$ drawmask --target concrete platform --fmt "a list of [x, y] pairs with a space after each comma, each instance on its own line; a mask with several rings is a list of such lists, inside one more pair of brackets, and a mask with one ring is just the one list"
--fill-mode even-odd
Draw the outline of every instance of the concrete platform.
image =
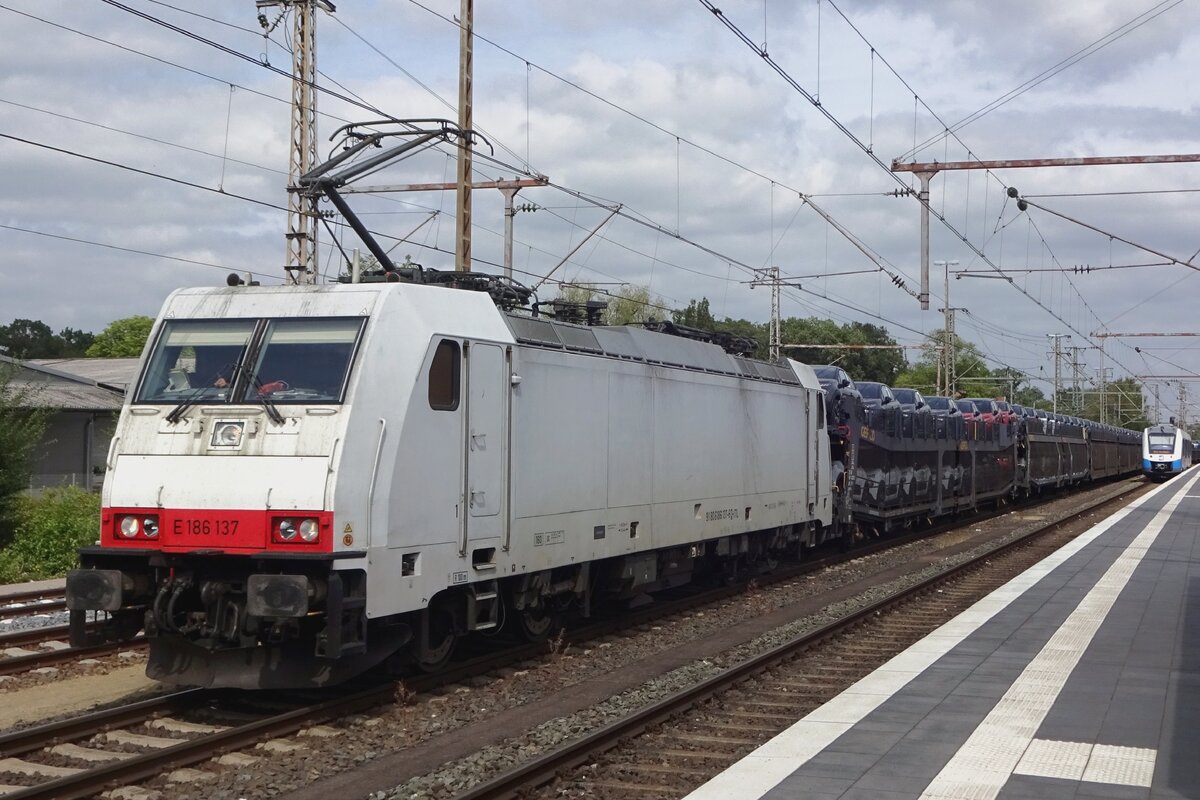
[[1121, 798], [1200, 798], [1200, 485], [1200, 470], [1192, 469], [1156, 488], [984, 599], [692, 793], [686, 800], [999, 800]]

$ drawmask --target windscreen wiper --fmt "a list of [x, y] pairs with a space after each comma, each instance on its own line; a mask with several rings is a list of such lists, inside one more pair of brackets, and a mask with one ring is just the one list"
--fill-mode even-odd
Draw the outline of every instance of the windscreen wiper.
[[235, 375], [239, 373], [244, 377], [246, 383], [251, 384], [258, 398], [272, 422], [278, 425], [284, 423], [284, 418], [274, 402], [269, 398], [269, 392], [263, 393], [264, 384], [257, 376], [251, 374], [248, 368], [243, 363], [239, 363], [233, 367]]
[[252, 379], [259, 401], [263, 406], [271, 420], [276, 424], [283, 424], [284, 418], [274, 402], [270, 397], [270, 393], [263, 391], [264, 387], [263, 383], [255, 375]]
[[174, 408], [166, 417], [167, 421], [172, 424], [179, 422], [188, 409], [192, 406], [209, 387], [197, 387]]

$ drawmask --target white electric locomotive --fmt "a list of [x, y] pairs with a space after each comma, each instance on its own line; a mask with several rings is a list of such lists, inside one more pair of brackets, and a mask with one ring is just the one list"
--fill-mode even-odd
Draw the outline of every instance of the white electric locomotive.
[[391, 656], [431, 669], [445, 662], [457, 638], [506, 626], [532, 638], [546, 635], [560, 611], [629, 602], [708, 572], [753, 568], [831, 535], [833, 515], [824, 395], [810, 368], [788, 360], [774, 365], [733, 356], [712, 344], [631, 327], [587, 327], [501, 311], [487, 294], [412, 283], [182, 289], [168, 297], [148, 342], [136, 388], [129, 393], [108, 458], [100, 539], [66, 580], [74, 644], [129, 638], [144, 630], [152, 648], [147, 674], [171, 682], [217, 686], [270, 687], [336, 684]]
[[1187, 432], [1173, 424], [1160, 424], [1144, 429], [1142, 439], [1142, 469], [1144, 474], [1155, 480], [1165, 480], [1183, 471], [1192, 464], [1193, 447]]

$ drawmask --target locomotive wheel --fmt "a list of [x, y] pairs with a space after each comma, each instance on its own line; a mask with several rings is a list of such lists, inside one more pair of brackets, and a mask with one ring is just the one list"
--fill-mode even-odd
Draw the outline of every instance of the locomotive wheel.
[[554, 616], [544, 603], [537, 606], [522, 610], [518, 616], [519, 624], [519, 631], [522, 638], [527, 641], [533, 643], [545, 641], [554, 625]]
[[424, 672], [432, 674], [443, 670], [451, 659], [457, 639], [453, 615], [449, 610], [432, 607], [427, 612], [422, 625], [426, 628], [415, 650], [414, 659], [417, 668]]

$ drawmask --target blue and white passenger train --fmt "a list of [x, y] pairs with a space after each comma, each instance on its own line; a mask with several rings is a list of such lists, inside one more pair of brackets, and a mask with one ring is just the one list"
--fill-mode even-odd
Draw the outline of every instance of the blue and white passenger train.
[[1155, 480], [1165, 480], [1180, 473], [1192, 464], [1193, 456], [1193, 445], [1186, 431], [1171, 424], [1161, 424], [1145, 428], [1142, 439], [1142, 467], [1144, 474]]

